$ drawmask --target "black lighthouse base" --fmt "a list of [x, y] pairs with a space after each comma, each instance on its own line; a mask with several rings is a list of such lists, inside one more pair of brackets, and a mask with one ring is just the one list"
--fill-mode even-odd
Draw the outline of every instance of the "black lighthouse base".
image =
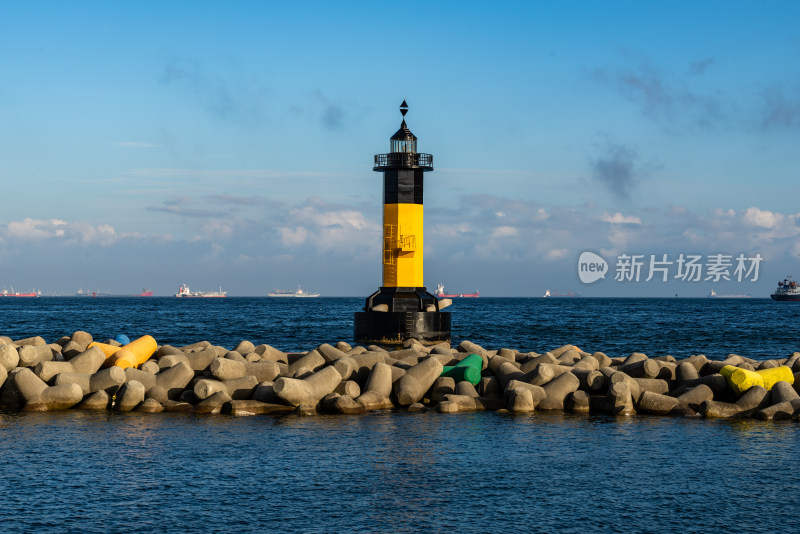
[[354, 338], [355, 342], [383, 345], [402, 345], [406, 340], [415, 339], [426, 346], [450, 341], [451, 313], [439, 311], [439, 301], [423, 287], [406, 288], [382, 287], [366, 300], [364, 311], [354, 313]]

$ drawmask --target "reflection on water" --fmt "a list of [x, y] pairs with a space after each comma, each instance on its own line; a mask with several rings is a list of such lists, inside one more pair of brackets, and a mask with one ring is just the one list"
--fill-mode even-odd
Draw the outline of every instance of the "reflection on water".
[[103, 532], [110, 530], [254, 530], [340, 531], [345, 530], [394, 531], [533, 529], [547, 531], [716, 531], [728, 528], [743, 531], [782, 528], [800, 499], [800, 481], [794, 476], [794, 453], [800, 444], [800, 427], [793, 423], [734, 421], [539, 413], [523, 416], [482, 413], [446, 415], [436, 414], [379, 413], [349, 417], [247, 417], [95, 413], [73, 411], [60, 413], [0, 414], [0, 450], [3, 460], [0, 517], [6, 530], [52, 529]]

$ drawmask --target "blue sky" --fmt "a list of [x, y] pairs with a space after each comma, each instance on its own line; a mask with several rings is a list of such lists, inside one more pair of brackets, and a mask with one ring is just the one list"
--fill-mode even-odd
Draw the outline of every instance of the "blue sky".
[[[183, 281], [198, 289], [222, 286], [234, 295], [256, 295], [301, 284], [329, 295], [367, 295], [380, 284], [381, 181], [371, 168], [373, 154], [384, 152], [400, 121], [399, 102], [409, 101], [408, 121], [422, 151], [433, 153], [435, 172], [426, 175], [426, 285], [499, 296], [539, 296], [546, 289], [579, 290], [588, 296], [704, 296], [713, 285], [719, 292], [767, 295], [779, 277], [800, 269], [800, 207], [796, 204], [800, 124], [800, 5], [794, 2], [637, 2], [401, 3], [137, 2], [40, 2], [5, 4], [0, 25], [0, 174], [4, 201], [0, 219], [0, 286], [68, 293], [82, 287], [129, 294], [146, 286], [168, 295]], [[618, 283], [609, 278], [587, 286], [577, 280], [577, 257], [588, 249], [612, 262], [621, 254], [760, 254], [765, 257], [757, 283]]]

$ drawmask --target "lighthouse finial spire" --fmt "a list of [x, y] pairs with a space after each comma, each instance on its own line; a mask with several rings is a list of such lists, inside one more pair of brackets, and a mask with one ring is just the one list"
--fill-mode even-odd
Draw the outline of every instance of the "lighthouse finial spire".
[[408, 110], [408, 106], [405, 100], [404, 99], [400, 107], [400, 110], [404, 118]]

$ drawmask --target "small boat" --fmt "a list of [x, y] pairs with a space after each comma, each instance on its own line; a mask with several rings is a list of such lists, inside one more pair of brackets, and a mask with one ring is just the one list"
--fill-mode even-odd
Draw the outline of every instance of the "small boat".
[[153, 296], [153, 291], [148, 288], [144, 288], [140, 294], [132, 295], [135, 297], [149, 297]]
[[220, 286], [220, 291], [191, 291], [188, 285], [182, 283], [174, 297], [185, 298], [223, 298], [227, 296], [227, 292], [222, 291]]
[[297, 291], [287, 290], [274, 290], [266, 294], [270, 297], [285, 297], [308, 298], [313, 298], [321, 296], [319, 293], [311, 293], [304, 290], [298, 285]]
[[12, 286], [10, 291], [3, 289], [0, 293], [0, 297], [37, 297], [41, 296], [41, 291], [34, 290], [28, 293], [16, 292]]
[[477, 290], [473, 293], [460, 293], [446, 294], [443, 284], [439, 283], [435, 292], [433, 293], [439, 298], [476, 298], [480, 296], [480, 294]]
[[792, 276], [788, 275], [783, 281], [779, 281], [775, 293], [770, 295], [771, 298], [776, 301], [800, 301], [800, 284], [793, 280]]

